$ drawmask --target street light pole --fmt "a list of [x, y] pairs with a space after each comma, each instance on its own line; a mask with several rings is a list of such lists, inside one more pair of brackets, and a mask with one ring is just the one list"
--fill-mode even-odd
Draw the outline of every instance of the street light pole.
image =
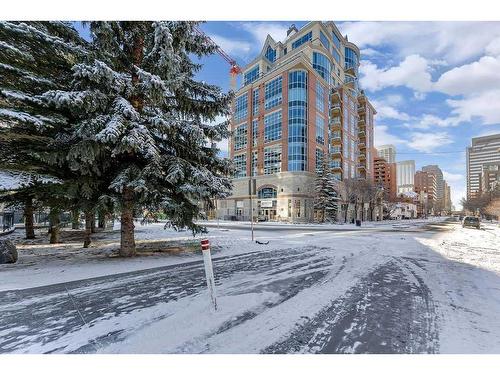
[[250, 213], [251, 231], [251, 235], [252, 243], [254, 240], [254, 231], [253, 212], [253, 195], [255, 194], [256, 190], [256, 181], [254, 178], [250, 178], [249, 181], [249, 185], [248, 187], [250, 199]]

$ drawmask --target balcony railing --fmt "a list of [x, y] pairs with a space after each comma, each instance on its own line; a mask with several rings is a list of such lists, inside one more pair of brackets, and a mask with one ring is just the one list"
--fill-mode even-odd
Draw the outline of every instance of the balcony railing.
[[330, 121], [330, 124], [336, 124], [340, 125], [341, 123], [340, 117], [336, 116], [337, 117], [332, 117]]
[[342, 150], [341, 152], [341, 147], [337, 147], [339, 146], [335, 147], [331, 147], [330, 152], [330, 153], [335, 154], [341, 154]]
[[341, 132], [337, 131], [336, 131], [331, 134], [331, 138], [335, 140], [337, 139], [341, 139]]

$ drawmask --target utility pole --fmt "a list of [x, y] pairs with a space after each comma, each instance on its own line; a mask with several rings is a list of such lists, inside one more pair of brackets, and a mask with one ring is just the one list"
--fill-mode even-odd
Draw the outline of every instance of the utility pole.
[[254, 178], [250, 178], [248, 184], [248, 188], [250, 199], [250, 213], [251, 231], [251, 235], [252, 243], [254, 240], [254, 232], [253, 211], [253, 196], [256, 192], [256, 179]]

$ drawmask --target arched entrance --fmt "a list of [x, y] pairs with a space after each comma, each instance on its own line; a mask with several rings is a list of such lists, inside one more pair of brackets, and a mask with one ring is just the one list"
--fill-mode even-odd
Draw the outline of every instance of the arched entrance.
[[267, 185], [259, 188], [257, 194], [258, 218], [260, 220], [265, 220], [267, 221], [276, 219], [277, 209], [277, 189], [275, 186], [271, 186]]

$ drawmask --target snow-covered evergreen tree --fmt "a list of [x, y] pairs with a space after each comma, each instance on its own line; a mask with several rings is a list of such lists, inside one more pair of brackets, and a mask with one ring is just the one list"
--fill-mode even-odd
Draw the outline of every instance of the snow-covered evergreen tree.
[[122, 228], [120, 254], [127, 257], [135, 254], [133, 211], [137, 207], [164, 211], [173, 227], [188, 227], [194, 232], [204, 230], [193, 221], [204, 214], [201, 203], [212, 204], [211, 198], [227, 196], [231, 181], [226, 177], [230, 171], [230, 162], [219, 157], [215, 143], [228, 136], [227, 122], [214, 126], [208, 125], [219, 115], [228, 115], [231, 96], [223, 94], [218, 87], [194, 80], [195, 74], [202, 66], [191, 61], [191, 55], [200, 57], [213, 53], [215, 48], [205, 38], [194, 31], [195, 22], [91, 22], [90, 26], [95, 50], [100, 56], [88, 63], [76, 64], [73, 69], [74, 82], [71, 90], [52, 90], [43, 97], [55, 108], [69, 111], [74, 121], [66, 139], [71, 167], [83, 174], [112, 179], [109, 186], [120, 204]]
[[[2, 161], [0, 168], [18, 176], [31, 176], [28, 183], [19, 184], [16, 188], [2, 193], [0, 199], [10, 204], [20, 204], [24, 206], [26, 221], [26, 237], [34, 238], [33, 221], [33, 208], [40, 203], [41, 191], [45, 197], [55, 198], [56, 193], [61, 192], [59, 183], [53, 184], [54, 180], [45, 176], [50, 176], [66, 179], [68, 171], [64, 166], [55, 162], [57, 154], [62, 152], [54, 140], [68, 127], [69, 120], [65, 114], [47, 107], [40, 96], [48, 90], [68, 88], [71, 81], [71, 67], [79, 60], [83, 60], [87, 55], [84, 41], [68, 22], [0, 22], [0, 157]], [[54, 189], [52, 194], [46, 193], [51, 185]], [[52, 201], [60, 203], [60, 198]]]
[[337, 182], [334, 178], [333, 174], [325, 161], [319, 171], [317, 171], [317, 176], [315, 182], [315, 188], [314, 209], [319, 215], [319, 219], [323, 222], [326, 220], [331, 221], [335, 221], [337, 217], [338, 207], [338, 195], [336, 187]]

